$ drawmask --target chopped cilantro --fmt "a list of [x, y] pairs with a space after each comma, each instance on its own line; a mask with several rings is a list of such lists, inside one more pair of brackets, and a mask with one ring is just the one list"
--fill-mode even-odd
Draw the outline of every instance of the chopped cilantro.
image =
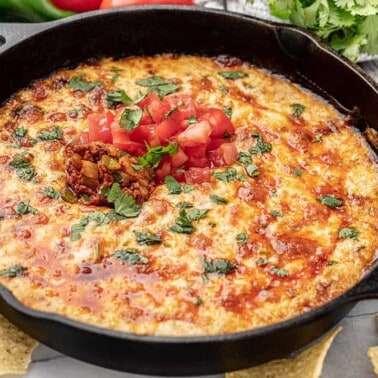
[[175, 224], [169, 228], [169, 232], [170, 231], [177, 233], [182, 233], [189, 234], [194, 233], [195, 229], [192, 224], [192, 222], [185, 210], [186, 209], [181, 209], [179, 213], [179, 217], [175, 219]]
[[30, 205], [30, 200], [26, 200], [28, 201], [24, 201], [17, 204], [15, 215], [25, 215], [29, 213], [34, 214], [40, 213], [39, 212], [39, 210], [31, 206]]
[[258, 166], [254, 164], [250, 164], [246, 166], [245, 165], [245, 169], [249, 177], [255, 177], [259, 176], [260, 173], [258, 169]]
[[241, 244], [245, 244], [247, 243], [249, 239], [248, 234], [244, 233], [240, 233], [236, 235], [236, 239], [237, 243]]
[[33, 156], [26, 151], [24, 151], [14, 156], [12, 160], [8, 163], [8, 166], [17, 169], [30, 167], [31, 163], [31, 160]]
[[232, 107], [226, 107], [222, 109], [224, 110], [223, 111], [230, 120], [232, 117]]
[[111, 69], [112, 73], [113, 71], [113, 75], [111, 81], [113, 84], [118, 80], [120, 76], [119, 71], [120, 73], [120, 70], [114, 67], [112, 68]]
[[224, 85], [220, 85], [219, 87], [220, 91], [224, 93], [224, 94], [228, 94], [229, 93], [229, 89], [225, 86]]
[[218, 179], [225, 182], [228, 182], [236, 180], [242, 181], [246, 181], [246, 177], [243, 175], [237, 172], [238, 171], [234, 168], [227, 168], [223, 171], [214, 171], [213, 170], [212, 175]]
[[20, 138], [25, 137], [28, 131], [25, 127], [21, 126], [17, 128], [14, 131], [14, 136], [19, 139]]
[[207, 273], [212, 273], [225, 275], [227, 274], [236, 268], [236, 264], [229, 261], [225, 259], [216, 259], [212, 261], [208, 260], [203, 256], [201, 256], [201, 260], [202, 264], [203, 272], [204, 277], [207, 279]]
[[19, 275], [23, 275], [27, 270], [26, 268], [18, 264], [14, 265], [9, 268], [0, 270], [0, 276], [5, 277], [13, 278]]
[[224, 198], [220, 197], [216, 195], [210, 195], [209, 197], [211, 201], [217, 204], [227, 204], [228, 202], [228, 200]]
[[21, 168], [16, 170], [16, 172], [20, 179], [24, 180], [25, 181], [31, 181], [36, 175], [37, 174], [33, 168], [29, 167], [25, 168]]
[[199, 297], [197, 297], [194, 303], [196, 306], [201, 306], [203, 304], [203, 300]]
[[131, 265], [134, 265], [138, 263], [147, 264], [148, 264], [149, 260], [149, 259], [139, 254], [137, 250], [132, 248], [128, 248], [128, 249], [119, 250], [115, 251], [114, 256], [116, 259], [124, 261], [128, 261]]
[[71, 235], [70, 237], [71, 241], [76, 241], [80, 239], [82, 234], [85, 230], [86, 226], [91, 222], [94, 222], [98, 226], [110, 223], [112, 221], [117, 219], [112, 212], [106, 213], [95, 211], [96, 212], [91, 212], [86, 216], [81, 218], [79, 223], [75, 224], [71, 226]]
[[119, 184], [114, 182], [107, 196], [108, 202], [113, 203], [115, 212], [120, 215], [126, 218], [134, 218], [139, 215], [141, 210], [141, 206], [137, 204], [132, 196], [127, 193], [123, 192]]
[[137, 85], [145, 87], [148, 87], [148, 93], [154, 91], [155, 91], [159, 94], [160, 98], [161, 98], [169, 94], [177, 92], [177, 91], [181, 88], [172, 81], [166, 82], [162, 77], [158, 76], [153, 76], [146, 79], [143, 79], [136, 82]]
[[152, 234], [147, 231], [145, 232], [141, 232], [133, 231], [134, 235], [136, 240], [139, 245], [150, 245], [161, 244], [162, 242], [161, 238], [158, 236]]
[[268, 264], [269, 262], [267, 258], [265, 257], [261, 258], [259, 258], [256, 262], [257, 265], [259, 266], [263, 266]]
[[139, 171], [143, 169], [143, 166], [141, 165], [137, 165], [133, 164], [131, 165], [134, 171]]
[[48, 187], [44, 189], [43, 192], [45, 195], [45, 196], [55, 200], [60, 198], [60, 193], [52, 187]]
[[260, 156], [264, 153], [273, 151], [272, 150], [272, 145], [264, 142], [262, 137], [260, 134], [256, 133], [252, 133], [252, 137], [256, 139], [257, 141], [255, 146], [250, 148], [249, 151], [251, 154], [255, 154], [259, 156]]
[[247, 73], [240, 71], [223, 71], [221, 72], [217, 72], [219, 73], [217, 74], [226, 79], [233, 80], [235, 80], [241, 78], [247, 77], [248, 75]]
[[290, 274], [289, 273], [288, 271], [284, 269], [280, 269], [276, 267], [274, 267], [273, 269], [272, 267], [272, 272], [276, 275], [280, 277], [286, 277]]
[[176, 204], [176, 208], [177, 207], [184, 209], [189, 208], [193, 208], [193, 205], [190, 203], [183, 201], [185, 202], [180, 202]]
[[297, 103], [294, 103], [289, 106], [292, 108], [292, 115], [295, 117], [300, 117], [304, 111], [305, 110], [305, 106], [301, 104]]
[[70, 80], [69, 85], [68, 83], [69, 88], [76, 90], [79, 90], [86, 93], [91, 91], [95, 88], [99, 86], [103, 86], [103, 83], [98, 81], [94, 82], [90, 82], [83, 80], [84, 75], [78, 75]]
[[200, 219], [205, 217], [209, 210], [207, 209], [201, 209], [193, 208], [187, 212], [187, 216], [189, 220], [196, 221], [197, 221]]
[[188, 193], [194, 190], [195, 189], [194, 185], [188, 184], [184, 184], [182, 187], [183, 194], [184, 193]]
[[252, 159], [249, 153], [240, 151], [238, 154], [238, 161], [242, 164], [250, 164], [252, 161]]
[[182, 191], [181, 185], [179, 184], [175, 178], [169, 175], [168, 174], [165, 178], [165, 183], [167, 187], [169, 195], [170, 194], [180, 194]]
[[342, 206], [344, 202], [343, 201], [343, 200], [333, 195], [328, 195], [324, 196], [322, 195], [317, 197], [317, 201], [321, 203], [322, 204], [324, 204], [331, 208], [336, 208]]
[[42, 130], [38, 136], [37, 139], [39, 141], [43, 141], [62, 140], [63, 138], [63, 131], [60, 127], [55, 125], [51, 130]]
[[138, 163], [145, 167], [150, 167], [155, 168], [158, 166], [163, 155], [167, 155], [172, 156], [176, 154], [178, 150], [178, 144], [170, 141], [167, 146], [156, 146], [151, 148], [147, 146], [147, 150], [146, 154], [141, 157], [137, 158]]
[[143, 113], [143, 109], [132, 109], [126, 108], [123, 112], [120, 119], [120, 127], [127, 131], [131, 131], [135, 129], [139, 124], [142, 118]]
[[197, 123], [198, 120], [197, 119], [195, 116], [191, 115], [188, 120], [187, 123], [189, 125]]
[[358, 240], [358, 236], [360, 232], [355, 228], [341, 228], [338, 234], [339, 238], [343, 239], [347, 239], [347, 238], [355, 240]]
[[270, 215], [272, 215], [274, 217], [279, 218], [277, 217], [281, 217], [283, 216], [282, 213], [276, 210], [272, 210], [270, 211]]
[[294, 174], [298, 176], [302, 176], [302, 170], [298, 168], [294, 168], [293, 173], [294, 171]]
[[331, 260], [327, 262], [326, 265], [327, 266], [332, 266], [337, 264], [338, 262], [334, 260]]
[[120, 103], [127, 106], [132, 104], [133, 100], [128, 96], [124, 90], [111, 90], [113, 91], [109, 91], [106, 93], [107, 107], [111, 107], [115, 104], [120, 104]]

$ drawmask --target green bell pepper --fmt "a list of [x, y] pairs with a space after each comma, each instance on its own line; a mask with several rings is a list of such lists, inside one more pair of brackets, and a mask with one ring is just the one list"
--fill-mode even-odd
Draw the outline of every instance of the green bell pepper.
[[69, 16], [75, 14], [74, 12], [59, 9], [49, 0], [0, 0], [0, 21], [27, 21], [36, 22], [49, 21]]

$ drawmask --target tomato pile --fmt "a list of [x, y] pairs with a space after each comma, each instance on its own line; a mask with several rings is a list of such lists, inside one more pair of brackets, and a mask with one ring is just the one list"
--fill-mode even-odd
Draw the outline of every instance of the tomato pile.
[[235, 130], [231, 121], [222, 110], [215, 108], [205, 108], [198, 105], [189, 95], [181, 94], [166, 95], [162, 100], [156, 92], [151, 92], [131, 110], [140, 112], [141, 116], [134, 128], [129, 131], [122, 127], [120, 122], [122, 115], [125, 111], [125, 107], [118, 108], [115, 115], [110, 111], [100, 114], [89, 114], [87, 118], [89, 131], [83, 133], [75, 139], [74, 143], [86, 143], [96, 141], [112, 144], [122, 150], [136, 157], [142, 157], [151, 147], [166, 146], [171, 143], [177, 144], [177, 150], [171, 157], [167, 154], [163, 156], [155, 170], [155, 178], [158, 183], [163, 181], [166, 175], [171, 175], [181, 182], [194, 183], [206, 182], [210, 180], [210, 168], [229, 165], [238, 159], [236, 146], [232, 139]]

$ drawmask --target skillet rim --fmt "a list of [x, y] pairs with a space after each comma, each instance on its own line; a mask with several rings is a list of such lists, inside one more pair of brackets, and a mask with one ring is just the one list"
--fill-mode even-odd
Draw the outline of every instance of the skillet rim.
[[[111, 329], [72, 319], [58, 313], [48, 312], [33, 309], [24, 305], [12, 294], [10, 290], [0, 283], [0, 299], [4, 300], [8, 306], [22, 314], [35, 319], [49, 321], [85, 332], [102, 336], [141, 343], [190, 344], [229, 341], [237, 341], [275, 334], [281, 331], [307, 324], [336, 309], [340, 305], [364, 299], [364, 291], [359, 292], [359, 288], [370, 278], [378, 274], [378, 255], [374, 262], [367, 267], [365, 273], [356, 284], [337, 297], [315, 308], [291, 318], [276, 323], [243, 331], [222, 334], [193, 336], [176, 336], [146, 335]], [[101, 17], [105, 17], [112, 14], [125, 13], [161, 11], [180, 11], [225, 16], [235, 20], [242, 19], [265, 26], [276, 31], [280, 28], [286, 29], [305, 36], [318, 48], [333, 59], [337, 60], [349, 69], [362, 80], [371, 87], [378, 99], [378, 83], [373, 79], [357, 65], [335, 51], [306, 29], [291, 25], [264, 20], [248, 15], [227, 11], [203, 8], [196, 6], [162, 5], [145, 5], [94, 11], [80, 14], [62, 19], [33, 25], [29, 27], [31, 34], [27, 35], [28, 27], [24, 24], [0, 24], [2, 26], [16, 27], [22, 25], [26, 33], [18, 40], [11, 42], [10, 46], [4, 45], [0, 47], [0, 56], [24, 42], [44, 32], [53, 32], [57, 28], [84, 20]]]

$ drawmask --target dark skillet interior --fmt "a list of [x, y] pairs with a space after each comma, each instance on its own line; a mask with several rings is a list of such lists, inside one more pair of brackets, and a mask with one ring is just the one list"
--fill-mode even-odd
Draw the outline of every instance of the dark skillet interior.
[[[357, 126], [363, 130], [368, 125], [378, 131], [378, 91], [358, 68], [331, 53], [307, 34], [289, 27], [274, 25], [245, 17], [193, 8], [161, 7], [157, 8], [132, 8], [120, 11], [97, 12], [39, 26], [40, 32], [32, 34], [20, 42], [7, 44], [0, 48], [0, 102], [4, 101], [15, 91], [60, 68], [73, 65], [95, 56], [119, 56], [151, 54], [166, 52], [197, 54], [212, 56], [223, 54], [232, 55], [285, 76], [330, 100], [346, 111], [358, 106], [362, 116]], [[284, 357], [298, 350], [319, 337], [344, 317], [358, 298], [372, 296], [378, 293], [377, 267], [368, 283], [364, 282], [341, 297], [319, 308], [297, 318], [272, 326], [236, 334], [191, 338], [144, 337], [97, 328], [51, 314], [45, 314], [28, 309], [19, 304], [4, 287], [0, 286], [0, 311], [22, 329], [43, 343], [74, 357], [99, 365], [115, 369], [143, 374], [164, 375], [190, 375], [211, 374], [240, 369], [272, 359]]]

